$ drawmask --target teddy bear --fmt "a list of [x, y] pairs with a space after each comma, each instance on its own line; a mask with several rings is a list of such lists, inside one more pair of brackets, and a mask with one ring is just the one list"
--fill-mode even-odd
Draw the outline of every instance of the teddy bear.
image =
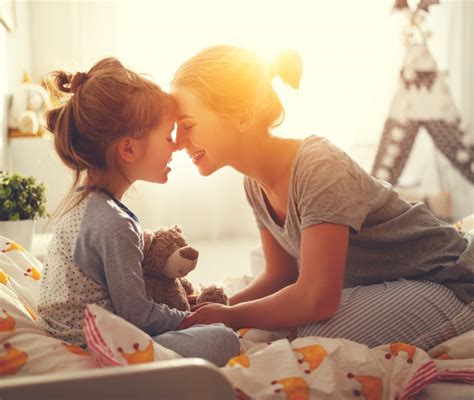
[[25, 134], [42, 134], [44, 127], [44, 121], [43, 116], [49, 104], [49, 94], [42, 86], [29, 82], [29, 78], [25, 75], [23, 83], [13, 92], [9, 111], [8, 122], [8, 127], [12, 130], [17, 130]]
[[[170, 227], [163, 227], [155, 231], [144, 230], [144, 245], [142, 267], [147, 296], [153, 298], [156, 302], [165, 304], [172, 308], [184, 311], [190, 311], [190, 305], [188, 297], [194, 294], [193, 285], [184, 277], [195, 268], [198, 260], [199, 252], [186, 241], [181, 228], [177, 224]], [[228, 305], [228, 299], [222, 288], [214, 285], [203, 289], [196, 299], [196, 304], [208, 301], [216, 302]]]

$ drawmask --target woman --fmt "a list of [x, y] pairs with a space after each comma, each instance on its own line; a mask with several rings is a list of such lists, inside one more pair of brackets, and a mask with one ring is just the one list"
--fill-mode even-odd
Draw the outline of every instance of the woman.
[[234, 328], [255, 327], [264, 329], [297, 328], [299, 337], [313, 335], [345, 338], [372, 346], [397, 341], [408, 342], [425, 349], [474, 328], [474, 246], [471, 235], [463, 236], [449, 225], [435, 218], [423, 204], [411, 205], [400, 198], [390, 185], [369, 175], [345, 153], [322, 137], [311, 136], [303, 140], [274, 137], [269, 131], [282, 120], [283, 109], [271, 83], [276, 74], [297, 88], [301, 74], [301, 61], [296, 53], [283, 52], [273, 65], [266, 64], [255, 53], [238, 47], [221, 45], [205, 49], [184, 63], [178, 70], [173, 81], [173, 95], [179, 105], [177, 145], [188, 153], [201, 174], [207, 176], [224, 166], [230, 166], [245, 175], [244, 186], [259, 228], [266, 262], [265, 270], [253, 282], [230, 299], [230, 306], [203, 304], [181, 322], [180, 329], [196, 323], [222, 322]]

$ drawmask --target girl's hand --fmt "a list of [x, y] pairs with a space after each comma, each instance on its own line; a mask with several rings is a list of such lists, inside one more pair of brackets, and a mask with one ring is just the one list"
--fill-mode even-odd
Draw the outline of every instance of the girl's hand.
[[196, 300], [198, 296], [196, 295], [188, 295], [187, 297], [188, 301], [191, 306], [191, 307], [195, 305], [196, 305]]
[[207, 303], [202, 303], [192, 307], [193, 312], [189, 315], [185, 317], [177, 329], [180, 330], [188, 328], [193, 325], [198, 324], [203, 324], [222, 323], [229, 327], [233, 328], [232, 313], [232, 307], [216, 303]]

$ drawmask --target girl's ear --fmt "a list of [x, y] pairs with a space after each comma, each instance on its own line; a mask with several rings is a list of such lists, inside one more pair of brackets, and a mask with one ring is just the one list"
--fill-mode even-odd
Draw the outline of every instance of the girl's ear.
[[120, 157], [123, 161], [128, 162], [133, 162], [137, 160], [138, 156], [138, 145], [137, 141], [130, 137], [125, 137], [118, 142], [117, 149]]

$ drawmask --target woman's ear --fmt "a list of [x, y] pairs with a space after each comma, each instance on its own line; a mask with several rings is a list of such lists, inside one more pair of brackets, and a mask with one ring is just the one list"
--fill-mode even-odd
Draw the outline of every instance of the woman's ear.
[[133, 162], [137, 160], [139, 155], [138, 142], [134, 139], [130, 137], [126, 137], [121, 139], [118, 143], [117, 148], [119, 155], [122, 160], [126, 162]]
[[238, 130], [242, 133], [247, 132], [252, 127], [253, 123], [253, 118], [254, 116], [252, 111], [248, 110], [247, 111], [240, 113], [238, 119], [237, 124], [238, 122]]

